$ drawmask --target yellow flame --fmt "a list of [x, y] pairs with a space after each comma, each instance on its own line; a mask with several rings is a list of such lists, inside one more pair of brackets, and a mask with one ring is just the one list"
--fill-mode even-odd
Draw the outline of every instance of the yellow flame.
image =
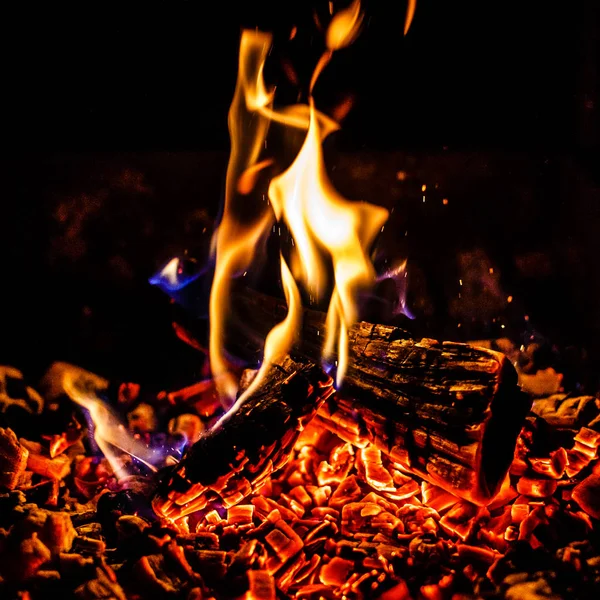
[[405, 19], [404, 30], [404, 34], [405, 36], [408, 32], [412, 23], [416, 9], [417, 0], [409, 0], [408, 2], [407, 11]]
[[335, 14], [327, 30], [326, 37], [326, 45], [329, 50], [334, 51], [345, 47], [351, 44], [357, 38], [363, 19], [363, 14], [360, 9], [360, 0], [354, 0], [349, 7]]
[[[231, 141], [231, 150], [227, 173], [224, 211], [215, 241], [216, 264], [209, 305], [210, 329], [209, 347], [212, 373], [216, 380], [220, 396], [231, 402], [237, 393], [237, 380], [229, 371], [224, 349], [224, 338], [232, 280], [236, 273], [246, 270], [252, 262], [258, 243], [266, 234], [272, 222], [272, 216], [265, 203], [256, 207], [255, 214], [245, 221], [237, 216], [241, 213], [240, 198], [236, 191], [240, 177], [258, 163], [271, 119], [261, 112], [270, 109], [273, 99], [273, 91], [267, 91], [262, 74], [266, 57], [271, 45], [272, 35], [262, 32], [246, 30], [241, 35], [237, 83], [229, 113], [228, 121]], [[243, 196], [243, 203], [249, 200]]]
[[334, 188], [327, 175], [323, 159], [319, 127], [311, 101], [311, 120], [305, 141], [293, 164], [283, 173], [272, 180], [269, 189], [269, 196], [277, 219], [286, 222], [293, 238], [301, 271], [298, 275], [311, 294], [318, 299], [324, 294], [327, 281], [327, 259], [332, 262], [335, 287], [331, 299], [328, 312], [325, 351], [326, 358], [331, 357], [336, 349], [338, 353], [338, 384], [341, 383], [347, 364], [347, 330], [356, 320], [358, 315], [357, 300], [358, 292], [373, 282], [375, 273], [368, 255], [369, 248], [389, 215], [386, 209], [362, 202], [351, 202], [342, 197]]
[[[269, 163], [268, 159], [260, 160], [270, 122], [275, 122], [294, 128], [307, 130], [310, 122], [310, 111], [307, 105], [296, 105], [277, 110], [273, 110], [273, 92], [266, 89], [263, 77], [264, 63], [272, 41], [272, 36], [263, 32], [244, 30], [241, 37], [237, 84], [229, 113], [229, 124], [231, 148], [226, 180], [225, 202], [222, 220], [212, 240], [211, 249], [216, 256], [215, 272], [211, 290], [209, 309], [210, 325], [209, 348], [212, 374], [215, 379], [219, 393], [225, 404], [231, 404], [237, 394], [238, 380], [230, 373], [224, 349], [224, 341], [232, 278], [250, 267], [260, 242], [265, 237], [273, 222], [273, 214], [266, 202], [254, 203], [254, 214], [244, 220], [240, 219], [239, 214], [249, 215], [248, 203], [253, 201], [247, 195], [256, 182], [256, 174]], [[337, 122], [319, 112], [316, 117], [325, 135], [339, 128]]]
[[272, 363], [285, 356], [290, 350], [297, 338], [301, 323], [302, 311], [300, 292], [284, 258], [281, 255], [280, 259], [282, 283], [288, 308], [287, 314], [284, 320], [277, 324], [266, 337], [263, 361], [260, 369], [250, 385], [225, 415], [220, 420], [216, 425], [217, 428], [234, 413], [260, 386]]
[[[311, 95], [318, 78], [331, 59], [334, 51], [341, 49], [351, 44], [359, 34], [364, 16], [360, 9], [360, 0], [354, 0], [350, 6], [334, 15], [327, 29], [326, 36], [326, 46], [328, 50], [321, 57], [313, 73], [309, 87], [309, 92]], [[333, 8], [330, 3], [330, 10]]]
[[[314, 298], [322, 298], [328, 287], [333, 288], [328, 311], [324, 351], [326, 358], [337, 353], [339, 385], [347, 367], [347, 331], [358, 317], [357, 296], [359, 291], [373, 282], [375, 273], [367, 253], [388, 215], [385, 209], [362, 202], [350, 202], [337, 193], [327, 176], [321, 146], [322, 140], [339, 126], [334, 120], [317, 111], [311, 97], [308, 105], [299, 105], [277, 110], [273, 108], [273, 92], [267, 90], [263, 80], [263, 67], [271, 42], [271, 35], [244, 30], [240, 47], [238, 81], [229, 114], [229, 123], [232, 147], [228, 170], [224, 212], [216, 237], [216, 264], [210, 302], [210, 347], [211, 367], [221, 395], [232, 401], [237, 393], [237, 381], [228, 371], [223, 348], [225, 326], [233, 277], [250, 266], [260, 240], [264, 237], [275, 219], [286, 224], [294, 242], [290, 257], [291, 271], [286, 260], [281, 256], [281, 278], [288, 306], [287, 317], [273, 329], [266, 338], [263, 364], [252, 384], [217, 425], [234, 412], [261, 383], [270, 364], [290, 351], [299, 330], [302, 312], [300, 294], [296, 282], [300, 280]], [[243, 207], [247, 215], [249, 195], [240, 201], [240, 192], [247, 195], [255, 185], [257, 173], [271, 162], [261, 156], [270, 122], [307, 131], [303, 145], [292, 165], [283, 173], [272, 180], [268, 190], [271, 209], [264, 201], [250, 220], [243, 222], [237, 216]], [[311, 81], [309, 92], [334, 51], [349, 45], [358, 34], [363, 19], [359, 1], [355, 0], [350, 6], [333, 17], [326, 34], [327, 51], [318, 63]], [[327, 273], [331, 267], [334, 280], [330, 286]]]
[[170, 284], [174, 286], [178, 284], [178, 278], [179, 260], [176, 256], [163, 268], [160, 274], [163, 277], [167, 279]]

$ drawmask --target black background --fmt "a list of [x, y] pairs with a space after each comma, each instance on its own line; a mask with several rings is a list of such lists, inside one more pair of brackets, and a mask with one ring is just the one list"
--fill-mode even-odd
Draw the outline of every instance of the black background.
[[[315, 12], [324, 24], [328, 23], [328, 2], [291, 0], [283, 2], [219, 2], [151, 3], [134, 11], [109, 3], [78, 10], [28, 8], [21, 13], [5, 14], [4, 96], [10, 106], [5, 115], [11, 148], [27, 150], [167, 150], [227, 148], [226, 114], [235, 81], [239, 32], [242, 27], [260, 27], [274, 32], [277, 42], [270, 66], [273, 82], [283, 85], [276, 68], [281, 55], [290, 58], [301, 77], [307, 79], [322, 48], [323, 37], [314, 24]], [[398, 148], [433, 147], [526, 149], [551, 147], [566, 150], [597, 143], [597, 132], [581, 132], [584, 94], [597, 93], [597, 9], [594, 1], [578, 0], [568, 3], [528, 0], [521, 2], [455, 2], [419, 0], [410, 33], [403, 38], [405, 3], [367, 0], [364, 32], [354, 46], [337, 54], [316, 93], [327, 100], [337, 93], [352, 92], [358, 101], [346, 128], [352, 144]], [[296, 40], [286, 43], [293, 24], [299, 27]]]

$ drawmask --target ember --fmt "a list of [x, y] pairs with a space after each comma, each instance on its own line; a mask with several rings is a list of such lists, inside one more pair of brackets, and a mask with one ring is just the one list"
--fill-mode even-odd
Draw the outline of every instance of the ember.
[[[204, 438], [160, 485], [166, 490], [179, 490], [172, 500], [154, 505], [167, 519], [155, 518], [149, 508], [151, 488], [120, 477], [108, 462], [90, 456], [84, 428], [72, 445], [56, 445], [53, 438], [37, 442], [18, 437], [9, 429], [0, 429], [0, 456], [3, 488], [10, 490], [0, 496], [2, 523], [2, 586], [6, 595], [25, 589], [35, 598], [50, 589], [80, 597], [153, 597], [157, 594], [193, 598], [274, 598], [280, 593], [299, 598], [379, 598], [516, 597], [540, 589], [556, 596], [592, 597], [600, 581], [600, 551], [596, 542], [599, 492], [597, 453], [600, 437], [593, 428], [559, 430], [570, 435], [572, 448], [549, 448], [545, 456], [529, 448], [539, 448], [548, 432], [541, 428], [524, 427], [514, 463], [524, 465], [510, 473], [493, 502], [484, 509], [402, 470], [392, 457], [367, 441], [354, 445], [337, 436], [321, 418], [310, 418], [310, 387], [306, 367], [289, 361], [282, 364], [284, 398], [302, 408], [304, 424], [292, 438], [271, 425], [256, 444], [214, 463], [215, 453], [202, 454], [212, 438]], [[263, 400], [249, 400], [237, 415], [239, 443], [247, 439], [240, 426], [260, 426], [265, 409], [284, 408], [286, 403], [268, 404], [279, 385], [276, 378], [265, 389]], [[565, 467], [577, 444], [585, 446], [586, 466], [571, 476]], [[148, 401], [157, 426], [166, 426], [168, 413], [161, 415], [162, 395]], [[177, 478], [199, 478], [185, 495]], [[266, 468], [255, 459], [261, 455], [280, 458]], [[316, 389], [333, 391], [325, 376], [319, 376]], [[276, 452], [269, 439], [291, 440]], [[311, 411], [328, 401], [321, 390]], [[217, 417], [218, 413], [200, 417], [206, 424]], [[226, 438], [218, 442], [222, 452], [228, 451]], [[130, 431], [137, 431], [137, 424], [130, 419]], [[67, 402], [65, 394], [53, 401]]]

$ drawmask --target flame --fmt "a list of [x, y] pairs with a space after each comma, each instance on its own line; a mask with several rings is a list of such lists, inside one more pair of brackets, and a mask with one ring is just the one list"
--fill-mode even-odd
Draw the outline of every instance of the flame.
[[237, 84], [229, 113], [228, 121], [231, 141], [231, 150], [226, 179], [225, 205], [215, 242], [216, 262], [209, 307], [210, 329], [209, 347], [212, 372], [217, 381], [220, 396], [231, 402], [237, 393], [237, 380], [229, 371], [224, 349], [224, 336], [230, 296], [232, 279], [236, 274], [249, 268], [260, 240], [264, 238], [272, 222], [272, 215], [265, 204], [257, 207], [256, 215], [245, 221], [237, 216], [241, 213], [240, 198], [236, 191], [240, 178], [243, 174], [258, 168], [257, 164], [264, 144], [271, 119], [262, 113], [273, 105], [273, 91], [267, 91], [262, 75], [265, 61], [273, 36], [262, 32], [245, 30], [241, 36]]
[[358, 36], [363, 19], [363, 14], [360, 9], [360, 0], [354, 0], [349, 7], [335, 14], [327, 30], [326, 37], [326, 45], [329, 50], [334, 51], [345, 47], [351, 44]]
[[135, 438], [107, 405], [89, 387], [89, 376], [99, 381], [104, 381], [89, 373], [85, 372], [85, 377], [81, 376], [82, 370], [76, 369], [59, 367], [62, 371], [62, 387], [65, 393], [75, 402], [87, 410], [94, 425], [94, 439], [97, 445], [109, 462], [118, 481], [129, 475], [122, 461], [121, 454], [123, 452], [135, 458], [146, 465], [152, 472], [157, 470], [153, 465], [163, 458]]
[[168, 262], [159, 274], [170, 287], [174, 288], [179, 285], [179, 260], [176, 256]]
[[407, 260], [404, 259], [391, 267], [377, 277], [378, 282], [388, 280], [392, 281], [395, 287], [397, 296], [395, 304], [392, 313], [395, 316], [403, 314], [411, 320], [415, 318], [407, 305], [407, 285], [406, 281], [407, 275]]
[[407, 8], [407, 11], [405, 19], [404, 30], [404, 34], [405, 36], [408, 32], [412, 23], [416, 9], [417, 0], [409, 0]]
[[249, 167], [239, 178], [237, 188], [238, 193], [245, 195], [250, 194], [256, 184], [257, 179], [261, 172], [273, 163], [273, 159], [266, 159]]
[[351, 6], [335, 14], [327, 29], [326, 36], [326, 46], [328, 50], [321, 57], [313, 73], [309, 88], [311, 95], [318, 78], [333, 56], [333, 52], [348, 46], [355, 40], [359, 33], [364, 16], [360, 9], [360, 0], [354, 0]]
[[389, 214], [386, 209], [362, 202], [351, 202], [342, 197], [334, 188], [327, 175], [322, 153], [320, 132], [311, 100], [311, 120], [305, 141], [296, 159], [289, 169], [272, 180], [269, 189], [269, 196], [277, 219], [286, 223], [294, 240], [301, 271], [294, 274], [300, 279], [315, 298], [320, 299], [325, 290], [327, 267], [323, 254], [328, 255], [333, 267], [335, 286], [328, 309], [325, 349], [325, 358], [331, 357], [337, 346], [338, 360], [337, 383], [340, 384], [347, 366], [347, 329], [356, 321], [358, 314], [356, 298], [359, 291], [374, 281], [375, 273], [367, 253]]
[[266, 375], [271, 364], [288, 353], [297, 337], [300, 328], [302, 311], [300, 293], [296, 283], [286, 262], [282, 256], [280, 258], [282, 283], [288, 308], [288, 312], [285, 319], [275, 326], [269, 333], [265, 341], [263, 362], [257, 374], [250, 385], [230, 409], [218, 422], [215, 427], [221, 426], [260, 386]]
[[[293, 242], [289, 262], [281, 255], [281, 279], [288, 306], [288, 316], [267, 335], [261, 369], [251, 385], [216, 426], [234, 412], [261, 383], [270, 364], [291, 350], [300, 328], [302, 309], [297, 280], [317, 299], [323, 298], [328, 286], [333, 288], [328, 309], [324, 353], [327, 360], [337, 353], [338, 364], [337, 379], [341, 384], [347, 365], [347, 331], [358, 318], [357, 296], [359, 292], [375, 281], [375, 274], [368, 253], [388, 214], [385, 209], [362, 202], [349, 202], [337, 192], [327, 176], [321, 144], [330, 133], [339, 128], [337, 122], [316, 110], [310, 93], [319, 75], [331, 59], [333, 52], [350, 44], [357, 37], [363, 18], [359, 1], [355, 0], [350, 6], [333, 17], [326, 34], [327, 50], [317, 64], [309, 87], [309, 104], [277, 109], [273, 108], [273, 92], [267, 90], [263, 80], [263, 67], [271, 42], [271, 35], [253, 31], [244, 31], [241, 39], [238, 80], [229, 116], [232, 149], [228, 168], [224, 210], [216, 240], [216, 266], [210, 301], [210, 353], [213, 376], [217, 379], [220, 394], [231, 403], [237, 392], [237, 380], [228, 370], [223, 345], [232, 278], [249, 268], [260, 241], [264, 239], [275, 219], [287, 226]], [[284, 172], [272, 179], [268, 189], [269, 204], [263, 202], [249, 222], [238, 218], [242, 208], [248, 213], [249, 192], [255, 187], [258, 173], [273, 161], [261, 156], [270, 122], [306, 131], [305, 140], [292, 165]], [[332, 286], [327, 278], [330, 267], [333, 272]]]
[[[216, 256], [215, 272], [211, 290], [209, 311], [210, 325], [209, 349], [212, 373], [217, 383], [219, 393], [226, 406], [232, 403], [237, 393], [238, 379], [230, 373], [224, 349], [224, 339], [232, 279], [250, 267], [261, 241], [265, 239], [273, 221], [273, 213], [266, 202], [256, 203], [252, 208], [256, 209], [251, 218], [242, 219], [239, 215], [249, 213], [248, 204], [251, 200], [249, 193], [255, 185], [258, 173], [271, 164], [272, 159], [261, 159], [269, 126], [273, 122], [297, 129], [307, 130], [311, 119], [309, 107], [305, 105], [295, 105], [277, 110], [273, 109], [273, 92], [267, 90], [263, 77], [264, 63], [272, 42], [272, 35], [258, 31], [244, 30], [241, 37], [237, 84], [229, 113], [229, 125], [231, 144], [230, 158], [227, 171], [225, 201], [223, 216], [213, 240], [213, 250]], [[337, 123], [322, 113], [316, 113], [315, 117], [325, 136], [340, 127]]]

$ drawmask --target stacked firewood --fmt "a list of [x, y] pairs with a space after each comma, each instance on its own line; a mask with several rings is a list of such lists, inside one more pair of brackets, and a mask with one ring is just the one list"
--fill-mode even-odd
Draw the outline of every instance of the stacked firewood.
[[[220, 438], [206, 437], [193, 456], [201, 501], [191, 511], [178, 509], [173, 518], [155, 515], [150, 502], [178, 485], [176, 465], [153, 476], [118, 477], [92, 442], [86, 423], [74, 406], [45, 386], [44, 399], [27, 385], [15, 386], [22, 378], [18, 372], [5, 370], [0, 400], [5, 426], [0, 435], [0, 598], [41, 598], [50, 595], [79, 598], [241, 598], [267, 600], [284, 597], [455, 600], [470, 598], [593, 598], [600, 588], [600, 464], [598, 460], [600, 403], [596, 397], [572, 397], [564, 393], [536, 400], [518, 439], [514, 459], [502, 486], [489, 505], [475, 504], [422, 477], [374, 439], [352, 439], [331, 425], [331, 381], [311, 365], [297, 365], [288, 359], [263, 393], [238, 418], [229, 423], [244, 441], [248, 435], [242, 428], [264, 410], [269, 424], [256, 433], [257, 443], [232, 457], [218, 455], [227, 451]], [[187, 441], [195, 441], [221, 410], [209, 381], [178, 392], [146, 395], [134, 384], [115, 385], [115, 406], [122, 406], [131, 434], [148, 441], [161, 434], [171, 441], [184, 430]], [[220, 483], [208, 483], [211, 473], [235, 465]], [[251, 487], [234, 497], [232, 483], [244, 480]], [[258, 469], [258, 448], [273, 447]], [[14, 419], [15, 409], [29, 417], [29, 431], [23, 429], [24, 418]], [[274, 394], [281, 402], [269, 403]]]

